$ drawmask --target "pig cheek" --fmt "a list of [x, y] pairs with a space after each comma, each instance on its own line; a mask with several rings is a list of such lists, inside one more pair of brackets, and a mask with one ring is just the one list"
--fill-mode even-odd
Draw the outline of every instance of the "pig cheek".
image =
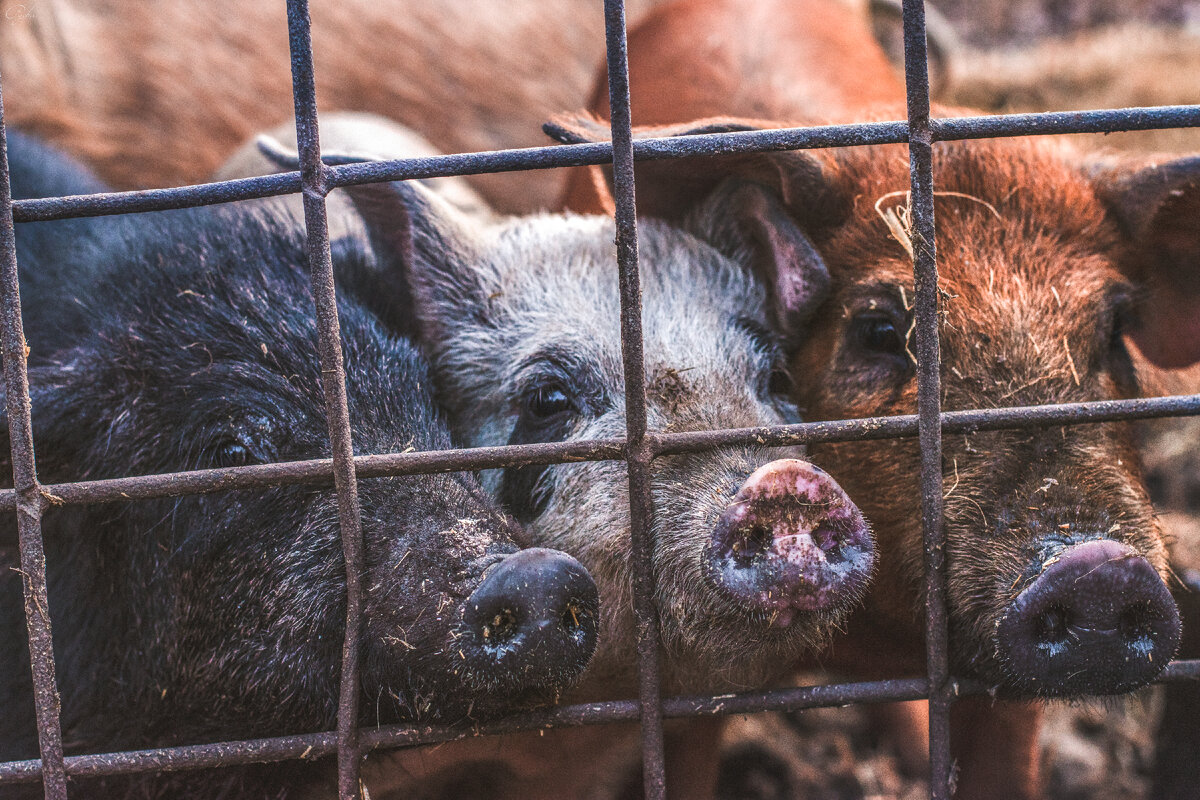
[[598, 649], [591, 664], [600, 664], [610, 658], [627, 659], [634, 645], [626, 633], [633, 631], [630, 540], [629, 529], [627, 479], [624, 464], [617, 462], [588, 462], [551, 466], [550, 472], [553, 488], [543, 512], [528, 525], [535, 546], [558, 549], [575, 557], [591, 574], [600, 593], [600, 624]]

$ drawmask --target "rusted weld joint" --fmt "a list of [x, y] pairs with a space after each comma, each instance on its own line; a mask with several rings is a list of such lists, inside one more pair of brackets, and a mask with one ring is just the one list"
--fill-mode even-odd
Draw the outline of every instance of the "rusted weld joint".
[[16, 491], [16, 509], [18, 513], [35, 520], [40, 519], [43, 512], [50, 503], [50, 499], [42, 490], [40, 485], [35, 482], [30, 486], [24, 487]]
[[640, 443], [630, 443], [626, 445], [626, 456], [631, 459], [635, 459], [644, 463], [649, 464], [662, 453], [663, 445], [660, 437], [653, 433], [647, 432], [643, 437]]
[[318, 160], [315, 167], [302, 169], [300, 173], [302, 194], [311, 198], [324, 200], [330, 191], [330, 168], [322, 162]]

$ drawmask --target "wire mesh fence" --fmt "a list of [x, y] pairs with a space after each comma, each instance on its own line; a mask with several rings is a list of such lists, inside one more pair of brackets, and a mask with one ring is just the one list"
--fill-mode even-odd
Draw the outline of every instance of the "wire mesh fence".
[[[288, 20], [300, 172], [178, 188], [11, 201], [7, 157], [0, 159], [0, 280], [5, 387], [15, 488], [0, 491], [0, 511], [16, 513], [41, 759], [0, 764], [0, 785], [42, 781], [46, 798], [67, 798], [67, 777], [188, 769], [337, 755], [339, 793], [344, 797], [358, 797], [361, 758], [372, 750], [448, 741], [476, 735], [631, 721], [641, 724], [645, 796], [665, 797], [662, 721], [666, 718], [789, 710], [928, 698], [930, 710], [931, 797], [948, 799], [951, 793], [950, 708], [956, 697], [985, 692], [985, 686], [951, 675], [949, 664], [941, 444], [944, 434], [1043, 427], [1200, 414], [1200, 395], [947, 412], [940, 407], [937, 269], [932, 161], [934, 143], [961, 139], [1200, 126], [1200, 106], [1189, 106], [931, 119], [923, 1], [903, 0], [908, 120], [633, 140], [623, 0], [605, 0], [612, 141], [331, 166], [321, 163], [307, 0], [288, 0]], [[332, 458], [49, 485], [37, 480], [17, 270], [14, 223], [191, 207], [302, 192]], [[373, 182], [595, 164], [613, 164], [627, 429], [620, 439], [353, 456], [324, 197], [334, 188]], [[668, 433], [648, 431], [634, 189], [634, 163], [641, 160], [886, 143], [909, 144], [915, 250], [918, 411], [915, 415], [793, 424], [764, 428]], [[335, 485], [347, 575], [347, 614], [336, 731], [129, 752], [64, 757], [47, 600], [41, 517], [48, 504], [92, 504], [276, 486], [288, 484]], [[399, 725], [359, 729], [358, 712], [363, 550], [357, 480], [367, 478], [581, 461], [626, 461], [628, 471], [639, 682], [638, 699], [556, 707], [474, 725]], [[920, 445], [921, 505], [925, 537], [927, 673], [925, 677], [823, 685], [714, 696], [662, 697], [650, 556], [650, 466], [657, 457], [741, 444], [774, 446], [916, 437]], [[1200, 661], [1178, 661], [1167, 667], [1160, 682], [1200, 678]], [[5, 135], [0, 105], [0, 144]]]

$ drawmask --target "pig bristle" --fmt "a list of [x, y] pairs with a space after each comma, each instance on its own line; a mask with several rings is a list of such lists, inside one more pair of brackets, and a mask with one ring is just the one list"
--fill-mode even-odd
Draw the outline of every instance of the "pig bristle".
[[[911, 191], [901, 190], [887, 193], [877, 199], [874, 205], [875, 211], [885, 223], [894, 239], [900, 244], [911, 259], [915, 260], [915, 253], [912, 241], [911, 214]], [[904, 195], [906, 203], [902, 206], [894, 206], [885, 210], [881, 206], [887, 199]]]

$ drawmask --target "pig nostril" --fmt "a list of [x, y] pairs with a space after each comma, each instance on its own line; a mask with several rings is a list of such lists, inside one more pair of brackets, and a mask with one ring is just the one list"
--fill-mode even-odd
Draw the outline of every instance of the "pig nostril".
[[1138, 603], [1129, 606], [1122, 611], [1119, 618], [1119, 629], [1121, 637], [1125, 640], [1149, 649], [1153, 647], [1154, 632], [1153, 625], [1158, 616], [1148, 603]]
[[770, 549], [774, 536], [773, 528], [760, 524], [750, 526], [732, 545], [732, 551], [735, 561], [741, 566], [746, 566], [752, 563], [759, 557]]
[[485, 641], [494, 645], [502, 644], [514, 638], [518, 629], [516, 614], [513, 610], [506, 608], [498, 612], [482, 627], [482, 635]]
[[1052, 606], [1038, 617], [1036, 621], [1036, 636], [1039, 643], [1055, 645], [1064, 643], [1068, 639], [1070, 617], [1069, 612], [1061, 606]]
[[564, 629], [571, 635], [575, 635], [583, 629], [583, 619], [585, 615], [578, 600], [572, 599], [566, 605], [562, 618], [562, 624]]
[[833, 527], [825, 523], [821, 523], [813, 532], [812, 538], [824, 552], [827, 563], [833, 565], [842, 563], [847, 560], [847, 556], [842, 547], [842, 539]]

